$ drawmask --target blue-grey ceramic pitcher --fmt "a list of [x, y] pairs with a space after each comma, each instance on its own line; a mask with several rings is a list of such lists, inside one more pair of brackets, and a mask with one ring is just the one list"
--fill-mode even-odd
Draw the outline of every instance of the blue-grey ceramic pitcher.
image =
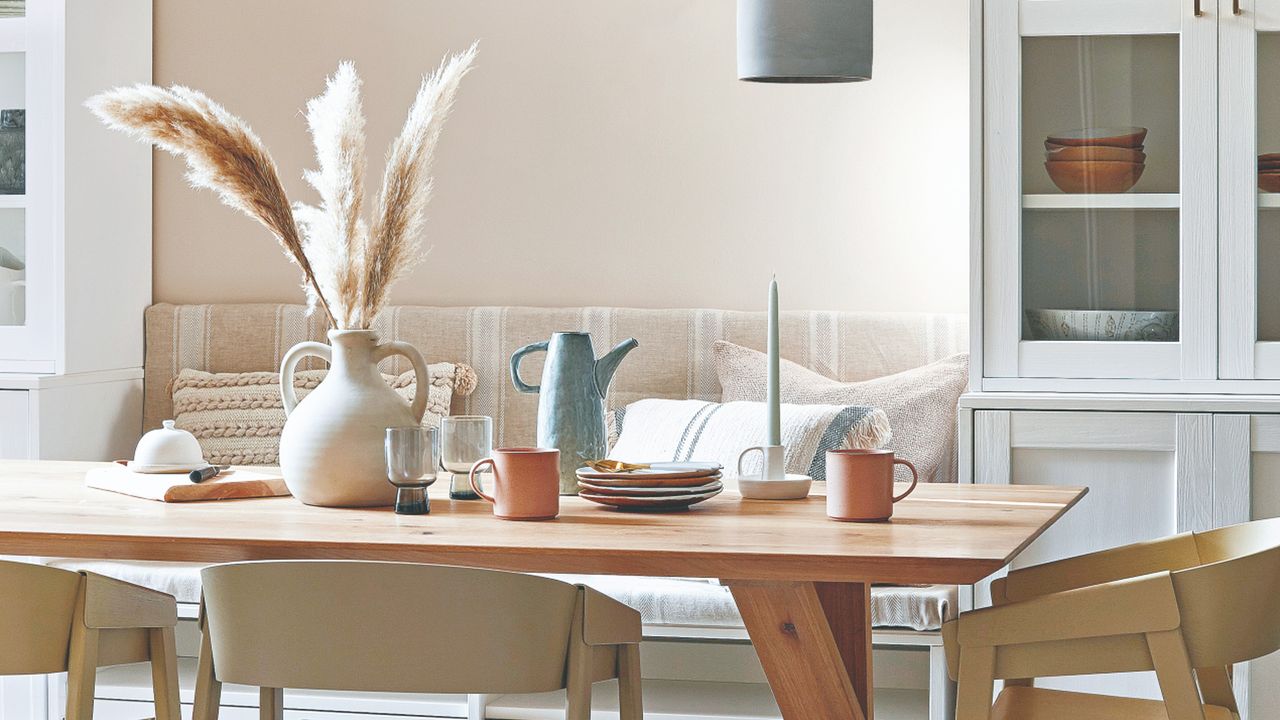
[[[555, 332], [549, 340], [526, 345], [515, 352], [511, 359], [511, 374], [514, 385], [519, 392], [540, 394], [537, 421], [537, 446], [560, 449], [560, 492], [565, 495], [578, 494], [576, 471], [588, 460], [605, 458], [608, 450], [605, 417], [605, 397], [610, 383], [622, 359], [639, 344], [633, 337], [623, 341], [602, 357], [596, 358], [590, 334], [585, 332]], [[521, 379], [519, 368], [524, 357], [535, 352], [547, 353], [540, 384], [530, 386]]]

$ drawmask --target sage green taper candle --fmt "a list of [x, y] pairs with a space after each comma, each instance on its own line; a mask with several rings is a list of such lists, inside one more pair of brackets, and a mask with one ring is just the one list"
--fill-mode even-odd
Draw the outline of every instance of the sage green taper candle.
[[773, 446], [781, 445], [780, 388], [778, 284], [774, 275], [770, 285], [768, 304], [768, 329], [767, 352], [768, 356], [766, 402], [768, 415], [767, 434], [767, 444]]

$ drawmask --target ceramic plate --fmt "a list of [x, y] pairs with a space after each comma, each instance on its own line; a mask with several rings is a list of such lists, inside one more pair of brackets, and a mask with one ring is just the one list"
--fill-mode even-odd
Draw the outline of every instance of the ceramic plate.
[[721, 467], [718, 463], [676, 462], [657, 462], [652, 464], [649, 468], [623, 472], [599, 472], [588, 467], [584, 467], [577, 470], [577, 477], [585, 479], [624, 479], [643, 478], [648, 479], [704, 477], [719, 474]]
[[668, 510], [683, 509], [711, 498], [719, 494], [722, 490], [716, 490], [711, 492], [673, 496], [664, 496], [649, 498], [601, 495], [588, 493], [580, 493], [580, 497], [604, 505], [624, 510], [644, 511], [649, 510]]
[[1062, 132], [1049, 136], [1045, 142], [1053, 145], [1066, 146], [1098, 146], [1128, 147], [1132, 148], [1142, 146], [1147, 133], [1147, 128], [1139, 127], [1105, 127], [1101, 128], [1087, 128]]
[[689, 476], [665, 477], [651, 475], [630, 475], [619, 477], [590, 477], [579, 473], [578, 480], [597, 487], [620, 488], [690, 488], [704, 485], [720, 479], [721, 475], [718, 471], [710, 474], [705, 474]]
[[718, 479], [712, 482], [696, 486], [688, 487], [671, 486], [665, 487], [614, 487], [596, 484], [586, 481], [579, 481], [578, 485], [585, 493], [612, 496], [623, 496], [642, 497], [687, 495], [698, 494], [720, 490], [724, 486]]

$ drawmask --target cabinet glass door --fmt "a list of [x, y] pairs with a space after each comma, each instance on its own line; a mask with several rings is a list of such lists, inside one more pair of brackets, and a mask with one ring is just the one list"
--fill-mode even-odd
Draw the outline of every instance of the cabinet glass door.
[[1280, 379], [1280, 0], [1221, 0], [1222, 28], [1220, 155], [1221, 159], [1220, 270], [1222, 284], [1220, 369], [1221, 377], [1229, 379]]
[[1199, 256], [1204, 248], [1214, 249], [1216, 111], [1214, 107], [1216, 24], [1212, 14], [1180, 0], [1123, 0], [1108, 3], [1025, 0], [1015, 3], [989, 2], [986, 6], [986, 251], [987, 377], [1171, 379], [1213, 377], [1216, 370], [1213, 288], [1214, 259]]

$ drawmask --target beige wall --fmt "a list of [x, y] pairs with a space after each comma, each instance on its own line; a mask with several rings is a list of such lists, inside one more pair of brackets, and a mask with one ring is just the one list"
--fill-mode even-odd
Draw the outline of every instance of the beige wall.
[[[395, 291], [394, 302], [421, 304], [498, 304], [762, 307], [769, 272], [778, 272], [785, 307], [799, 309], [965, 311], [967, 302], [968, 113], [968, 3], [956, 0], [878, 1], [875, 79], [866, 84], [799, 86], [756, 85], [735, 80], [735, 0], [155, 0], [155, 81], [199, 87], [248, 120], [272, 150], [293, 198], [312, 200], [300, 173], [313, 162], [300, 110], [340, 59], [353, 59], [364, 76], [372, 177], [380, 177], [383, 151], [401, 122], [419, 78], [447, 52], [481, 39], [478, 66], [466, 81], [439, 150], [427, 242], [435, 247], [424, 264]], [[299, 301], [298, 277], [263, 229], [184, 184], [180, 162], [157, 155], [155, 180], [155, 300], [172, 302]]]

